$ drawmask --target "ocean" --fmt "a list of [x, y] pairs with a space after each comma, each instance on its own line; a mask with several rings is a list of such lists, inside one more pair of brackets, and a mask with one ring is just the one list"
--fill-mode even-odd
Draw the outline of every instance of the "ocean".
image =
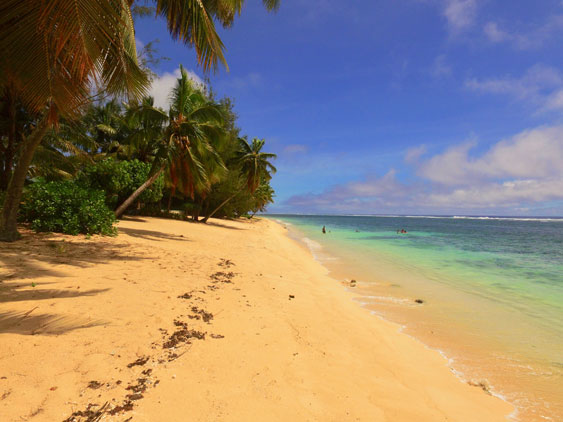
[[[403, 331], [442, 353], [451, 369], [464, 381], [506, 400], [517, 406], [512, 418], [523, 421], [563, 421], [563, 218], [477, 217], [451, 216], [319, 216], [270, 214], [266, 217], [283, 222], [296, 239], [307, 244], [314, 256], [326, 266], [334, 278], [349, 286], [349, 280], [357, 280], [356, 287], [348, 287], [357, 293], [357, 300], [376, 315], [398, 323]], [[326, 235], [321, 231], [325, 225]]]

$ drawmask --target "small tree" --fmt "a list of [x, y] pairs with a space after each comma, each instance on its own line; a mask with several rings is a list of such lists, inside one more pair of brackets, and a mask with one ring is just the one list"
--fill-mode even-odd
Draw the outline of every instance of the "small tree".
[[116, 210], [116, 216], [120, 217], [139, 195], [155, 181], [161, 173], [168, 169], [170, 173], [171, 184], [173, 192], [178, 185], [182, 185], [183, 193], [193, 198], [195, 191], [203, 191], [209, 188], [212, 176], [225, 167], [213, 146], [213, 140], [223, 136], [223, 114], [220, 106], [208, 98], [202, 88], [197, 86], [189, 77], [185, 69], [180, 65], [181, 76], [177, 81], [171, 95], [171, 105], [168, 115], [161, 111], [147, 105], [140, 108], [139, 113], [158, 115], [166, 125], [158, 141], [158, 149], [149, 178], [129, 197]]
[[269, 161], [278, 157], [274, 154], [261, 151], [265, 143], [264, 139], [253, 138], [251, 145], [245, 138], [239, 138], [240, 149], [235, 160], [241, 165], [241, 171], [246, 180], [245, 187], [236, 191], [226, 199], [208, 215], [203, 220], [204, 223], [236, 196], [246, 189], [253, 194], [260, 184], [261, 180], [270, 181], [271, 175], [278, 170]]

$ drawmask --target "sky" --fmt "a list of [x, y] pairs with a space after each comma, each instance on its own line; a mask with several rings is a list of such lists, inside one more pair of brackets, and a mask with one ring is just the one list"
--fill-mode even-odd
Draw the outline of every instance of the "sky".
[[278, 13], [267, 13], [260, 0], [249, 0], [232, 28], [220, 31], [229, 67], [207, 75], [198, 67], [194, 50], [170, 38], [163, 20], [150, 17], [137, 20], [136, 33], [139, 46], [158, 38], [159, 54], [170, 58], [154, 69], [158, 75], [151, 89], [157, 104], [164, 105], [182, 63], [196, 80], [208, 79], [217, 95], [233, 97], [241, 134], [266, 139], [265, 150], [278, 154], [273, 182], [277, 200], [267, 210], [272, 213], [563, 216], [563, 51], [560, 46], [563, 35], [563, 2], [559, 0], [375, 0], [283, 0]]

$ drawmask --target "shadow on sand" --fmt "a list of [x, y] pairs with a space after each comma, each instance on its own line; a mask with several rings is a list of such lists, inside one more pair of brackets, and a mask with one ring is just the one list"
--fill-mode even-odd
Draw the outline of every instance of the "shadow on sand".
[[0, 334], [7, 333], [26, 335], [59, 335], [73, 330], [98, 326], [106, 324], [100, 320], [90, 320], [86, 318], [77, 316], [63, 316], [51, 314], [38, 314], [32, 315], [35, 308], [26, 312], [0, 312]]
[[138, 253], [132, 249], [128, 243], [116, 243], [115, 240], [102, 237], [98, 237], [93, 240], [88, 240], [82, 236], [73, 237], [67, 236], [62, 239], [60, 235], [44, 234], [34, 234], [28, 231], [24, 231], [22, 240], [12, 243], [0, 242], [0, 287], [2, 282], [37, 278], [42, 277], [65, 277], [69, 275], [56, 267], [61, 265], [85, 268], [97, 264], [107, 263], [113, 261], [137, 261], [152, 258]]
[[119, 228], [119, 232], [130, 236], [144, 239], [149, 240], [154, 240], [158, 241], [163, 240], [188, 241], [190, 240], [182, 235], [178, 235], [170, 233], [166, 233], [158, 231], [138, 229], [124, 228]]
[[215, 220], [213, 221], [209, 221], [205, 224], [209, 226], [210, 226], [223, 228], [233, 230], [245, 230], [244, 228], [236, 227], [223, 224], [220, 223]]
[[[67, 279], [73, 287], [53, 288], [52, 284], [64, 283], [66, 278], [72, 276], [74, 271], [68, 271], [69, 267], [83, 268], [114, 261], [129, 262], [153, 258], [124, 242], [117, 242], [116, 239], [98, 236], [88, 240], [84, 235], [75, 237], [45, 233], [37, 234], [23, 228], [23, 238], [13, 243], [0, 242], [0, 333], [13, 333], [25, 335], [55, 335], [78, 329], [87, 328], [106, 324], [106, 321], [94, 320], [83, 315], [56, 314], [37, 311], [42, 301], [64, 300], [101, 294], [111, 289], [97, 289], [81, 290], [74, 278]], [[38, 301], [29, 305], [29, 310], [20, 311], [22, 305], [18, 305], [18, 311], [6, 309], [6, 305], [25, 302]], [[58, 280], [41, 280], [46, 277], [54, 277]]]
[[[0, 303], [52, 299], [56, 299], [73, 298], [85, 296], [91, 296], [111, 290], [109, 288], [103, 289], [94, 289], [88, 290], [72, 289], [74, 290], [67, 289], [63, 290], [59, 289], [43, 289], [36, 287], [31, 287], [29, 283], [22, 284], [17, 282], [5, 283], [0, 284]], [[34, 285], [39, 286], [51, 283], [43, 283], [39, 282]]]

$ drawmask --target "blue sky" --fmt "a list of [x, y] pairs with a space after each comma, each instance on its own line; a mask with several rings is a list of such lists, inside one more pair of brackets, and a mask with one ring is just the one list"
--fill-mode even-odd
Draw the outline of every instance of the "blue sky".
[[[563, 3], [559, 0], [530, 1], [526, 0], [382, 0], [376, 1], [284, 0], [278, 13], [266, 13], [259, 0], [248, 0], [242, 14], [230, 30], [221, 30], [230, 70], [208, 75], [217, 94], [233, 97], [243, 134], [267, 139], [266, 148], [278, 154], [278, 172], [272, 181], [277, 197], [269, 212], [395, 214], [454, 214], [563, 215], [563, 52], [559, 46], [563, 35]], [[141, 44], [160, 38], [159, 53], [172, 59], [156, 69], [160, 77], [152, 84], [156, 100], [164, 102], [180, 63], [200, 78], [205, 77], [196, 62], [194, 51], [170, 39], [163, 20], [144, 18], [137, 22], [137, 38]]]

